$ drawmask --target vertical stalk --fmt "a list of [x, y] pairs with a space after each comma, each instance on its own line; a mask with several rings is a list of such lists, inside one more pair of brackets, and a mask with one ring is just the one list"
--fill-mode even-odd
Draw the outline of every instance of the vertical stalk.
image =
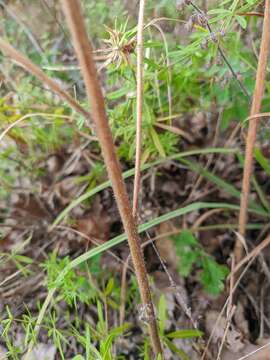
[[135, 220], [133, 216], [131, 207], [124, 182], [122, 176], [121, 168], [116, 155], [112, 136], [105, 110], [105, 105], [94, 62], [92, 48], [88, 39], [81, 10], [80, 0], [61, 0], [66, 19], [72, 36], [75, 49], [79, 62], [84, 80], [89, 101], [91, 105], [92, 114], [104, 159], [108, 174], [112, 183], [112, 186], [124, 228], [128, 238], [128, 241], [141, 296], [143, 307], [143, 313], [145, 316], [148, 324], [153, 350], [156, 355], [162, 353], [162, 349], [159, 337], [157, 325], [150, 290], [146, 269]]
[[[246, 140], [245, 158], [243, 174], [239, 219], [239, 228], [238, 230], [241, 236], [245, 236], [247, 219], [247, 211], [250, 188], [250, 178], [252, 174], [253, 162], [253, 154], [258, 124], [260, 120], [259, 117], [249, 120], [248, 134]], [[270, 0], [265, 0], [265, 6], [264, 17], [260, 51], [256, 76], [256, 80], [251, 109], [250, 116], [257, 115], [260, 111], [261, 103], [264, 92], [264, 83], [266, 74], [268, 54], [269, 54], [270, 42]], [[243, 245], [241, 241], [237, 239], [234, 250], [236, 264], [240, 261], [243, 255]]]
[[134, 182], [133, 203], [133, 215], [136, 219], [137, 216], [139, 198], [140, 182], [140, 177], [141, 154], [142, 132], [142, 125], [143, 103], [143, 52], [143, 40], [144, 20], [144, 16], [145, 0], [140, 0], [139, 13], [137, 29], [137, 83], [136, 92], [137, 96], [136, 113], [136, 149], [135, 172]]

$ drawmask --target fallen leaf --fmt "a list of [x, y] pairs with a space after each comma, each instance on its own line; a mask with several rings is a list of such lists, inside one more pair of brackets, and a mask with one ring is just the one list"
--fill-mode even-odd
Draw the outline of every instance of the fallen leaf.
[[158, 231], [157, 236], [163, 236], [159, 239], [157, 239], [155, 243], [160, 255], [162, 260], [169, 266], [175, 269], [176, 269], [178, 265], [179, 259], [176, 254], [176, 249], [172, 239], [168, 236], [165, 235], [168, 234], [172, 232], [175, 228], [173, 226], [170, 222], [163, 222], [159, 227]]
[[256, 345], [249, 343], [247, 343], [243, 349], [240, 352], [236, 353], [231, 352], [233, 351], [225, 350], [222, 355], [222, 360], [240, 360], [242, 357], [249, 356], [245, 359], [252, 360], [270, 360], [270, 339], [268, 339], [266, 344], [262, 345]]
[[[216, 344], [222, 341], [227, 324], [227, 319], [223, 316], [221, 316], [216, 326], [216, 321], [220, 313], [216, 311], [208, 311], [206, 314], [206, 322], [205, 320], [206, 331], [209, 335], [213, 332], [212, 342]], [[237, 353], [244, 348], [245, 344], [243, 343], [242, 336], [241, 332], [231, 323], [227, 333], [225, 344], [225, 347], [233, 353]]]

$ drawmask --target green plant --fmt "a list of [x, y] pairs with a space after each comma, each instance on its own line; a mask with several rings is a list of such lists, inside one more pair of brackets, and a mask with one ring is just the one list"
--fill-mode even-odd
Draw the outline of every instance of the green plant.
[[[58, 285], [60, 298], [62, 298], [70, 305], [76, 306], [78, 301], [88, 304], [97, 298], [98, 293], [94, 286], [90, 282], [85, 275], [86, 271], [87, 264], [84, 264], [77, 272], [74, 270], [69, 271]], [[70, 264], [70, 259], [67, 257], [60, 259], [58, 258], [56, 253], [54, 251], [49, 257], [47, 261], [42, 265], [45, 269], [47, 274], [47, 285], [48, 289], [54, 288], [58, 277], [58, 274]]]
[[224, 281], [230, 270], [225, 266], [219, 264], [203, 250], [198, 241], [194, 236], [189, 230], [182, 230], [180, 234], [172, 237], [176, 248], [176, 255], [180, 258], [179, 267], [179, 271], [182, 276], [187, 277], [195, 267], [201, 271], [200, 275], [199, 280], [203, 286], [204, 290], [210, 294], [214, 295], [218, 295], [224, 288]]

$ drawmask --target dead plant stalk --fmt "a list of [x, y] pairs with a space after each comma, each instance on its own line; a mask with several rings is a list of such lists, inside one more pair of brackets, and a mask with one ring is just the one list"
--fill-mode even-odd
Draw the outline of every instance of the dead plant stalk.
[[150, 338], [151, 338], [153, 350], [156, 355], [162, 353], [162, 349], [159, 337], [156, 319], [155, 316], [146, 269], [135, 220], [132, 214], [132, 210], [122, 175], [121, 169], [115, 151], [111, 130], [109, 126], [106, 114], [104, 100], [102, 92], [94, 62], [92, 48], [87, 36], [79, 0], [61, 0], [62, 5], [71, 34], [84, 80], [89, 101], [91, 105], [93, 120], [96, 126], [96, 132], [99, 140], [108, 174], [111, 180], [114, 193], [128, 241], [141, 296], [143, 307], [143, 315], [145, 315], [149, 328]]
[[137, 215], [139, 198], [140, 182], [140, 177], [141, 155], [142, 133], [143, 100], [143, 42], [144, 20], [144, 16], [145, 0], [140, 0], [139, 12], [137, 30], [137, 86], [136, 91], [137, 95], [137, 99], [136, 128], [136, 149], [135, 172], [134, 182], [133, 203], [133, 215], [136, 219]]
[[[256, 118], [253, 120], [249, 121], [248, 131], [246, 140], [245, 157], [243, 174], [242, 187], [239, 217], [239, 233], [244, 237], [245, 235], [247, 219], [247, 211], [250, 188], [250, 178], [252, 173], [253, 161], [253, 154], [256, 138], [257, 129], [260, 118]], [[261, 103], [264, 92], [264, 85], [266, 73], [268, 56], [270, 45], [270, 0], [265, 0], [265, 6], [263, 26], [259, 58], [257, 70], [255, 87], [250, 114], [251, 117], [259, 113], [260, 111]], [[240, 261], [243, 256], [243, 243], [237, 238], [234, 250], [236, 265]]]
[[68, 103], [75, 111], [81, 113], [86, 119], [89, 123], [90, 114], [80, 106], [80, 104], [64, 90], [60, 87], [58, 83], [47, 76], [38, 66], [33, 63], [25, 56], [13, 47], [7, 42], [4, 39], [0, 38], [0, 50], [4, 53], [11, 58], [28, 72], [39, 79], [42, 83], [46, 85], [55, 93], [62, 99]]

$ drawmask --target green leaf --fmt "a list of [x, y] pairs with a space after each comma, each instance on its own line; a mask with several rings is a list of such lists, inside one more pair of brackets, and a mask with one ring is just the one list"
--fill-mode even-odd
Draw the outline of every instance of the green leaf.
[[247, 21], [246, 20], [243, 16], [235, 15], [235, 17], [239, 24], [243, 29], [246, 29], [247, 25]]
[[197, 239], [195, 238], [193, 234], [190, 230], [185, 229], [181, 231], [180, 235], [176, 236], [174, 236], [175, 240], [176, 242], [177, 240], [177, 244], [182, 245], [197, 245], [198, 243]]
[[32, 264], [33, 262], [34, 261], [30, 258], [26, 256], [17, 254], [14, 257], [16, 260], [22, 263], [28, 264]]
[[195, 263], [199, 256], [199, 255], [198, 251], [195, 251], [191, 249], [187, 250], [183, 250], [181, 253], [181, 257], [180, 258], [181, 260], [178, 266], [178, 269], [181, 275], [185, 277], [187, 277], [190, 273], [192, 269], [193, 264]]
[[198, 244], [197, 239], [193, 235], [191, 231], [184, 229], [179, 235], [171, 236], [174, 242], [176, 247], [176, 253], [180, 260], [178, 266], [178, 271], [182, 276], [187, 277], [190, 273], [193, 265], [196, 261], [200, 255], [200, 252], [195, 248]]
[[204, 333], [198, 330], [192, 329], [186, 329], [184, 330], [179, 330], [166, 334], [166, 337], [173, 339], [184, 339], [196, 337], [201, 337], [203, 334]]
[[[223, 208], [229, 210], [239, 210], [239, 206], [231, 204], [223, 203], [215, 203], [197, 202], [186, 206], [170, 212], [154, 219], [144, 224], [140, 225], [138, 229], [139, 233], [143, 232], [161, 223], [177, 217], [188, 213], [194, 211], [202, 209], [208, 209]], [[127, 239], [126, 234], [122, 234], [110, 240], [101, 245], [97, 246], [76, 258], [69, 263], [58, 275], [56, 280], [57, 284], [61, 284], [62, 280], [69, 271], [82, 263], [107, 250], [121, 243]], [[253, 210], [247, 209], [251, 212], [257, 212]]]
[[129, 329], [130, 329], [131, 325], [132, 324], [127, 323], [126, 324], [122, 324], [124, 325], [117, 327], [111, 329], [113, 330], [110, 330], [109, 334], [114, 336], [115, 337], [119, 336], [123, 334]]
[[[235, 187], [231, 184], [225, 181], [218, 176], [214, 174], [207, 170], [199, 164], [196, 162], [181, 158], [179, 161], [186, 165], [193, 171], [203, 176], [213, 183], [217, 185], [218, 187], [234, 197], [239, 198], [240, 198], [241, 194], [241, 192]], [[269, 213], [266, 211], [254, 201], [250, 201], [249, 204], [250, 209], [251, 209], [258, 214], [260, 214], [269, 217]]]
[[110, 278], [106, 286], [105, 292], [105, 296], [106, 296], [110, 295], [114, 287], [114, 279], [112, 278]]
[[73, 360], [85, 360], [85, 358], [81, 355], [76, 355], [76, 356], [71, 359]]
[[230, 10], [219, 8], [221, 9], [213, 9], [208, 11], [207, 13], [208, 15], [221, 14], [231, 14], [231, 11]]
[[174, 353], [179, 355], [179, 358], [182, 360], [192, 360], [189, 357], [183, 350], [178, 348], [173, 342], [166, 337], [165, 336], [164, 341], [169, 349]]
[[165, 150], [164, 149], [160, 141], [159, 137], [157, 133], [152, 126], [150, 129], [150, 133], [154, 144], [158, 151], [161, 157], [165, 158], [166, 156]]
[[159, 329], [162, 336], [164, 333], [167, 317], [167, 312], [166, 299], [163, 293], [160, 297], [158, 307], [158, 313]]
[[202, 261], [203, 270], [201, 274], [201, 281], [204, 287], [204, 290], [209, 293], [213, 295], [218, 295], [224, 288], [223, 280], [225, 279], [229, 272], [229, 270], [226, 266], [222, 265], [220, 265], [217, 263], [211, 258], [207, 256]]
[[[143, 165], [141, 169], [142, 171], [163, 163], [170, 160], [178, 160], [184, 157], [201, 154], [208, 154], [212, 153], [221, 154], [219, 153], [226, 154], [230, 154], [238, 152], [236, 149], [212, 148], [205, 149], [193, 150], [176, 154], [172, 156], [162, 159], [160, 159], [154, 162]], [[56, 225], [58, 225], [68, 214], [71, 210], [80, 204], [84, 201], [94, 196], [94, 195], [111, 186], [111, 181], [107, 181], [103, 183], [88, 191], [71, 202], [57, 217], [54, 221], [50, 229], [52, 231]], [[131, 177], [136, 173], [134, 168], [123, 173], [123, 178], [125, 179]]]
[[265, 157], [264, 156], [259, 148], [255, 148], [254, 151], [254, 156], [256, 160], [269, 176], [270, 176], [270, 164], [269, 160]]
[[106, 97], [109, 100], [116, 100], [124, 96], [131, 91], [133, 90], [129, 87], [122, 87], [119, 89], [114, 91], [107, 94]]

